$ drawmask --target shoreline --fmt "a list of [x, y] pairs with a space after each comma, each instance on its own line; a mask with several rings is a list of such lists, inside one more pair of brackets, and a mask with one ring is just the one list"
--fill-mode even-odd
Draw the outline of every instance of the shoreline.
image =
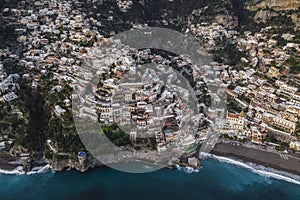
[[202, 153], [201, 157], [203, 160], [207, 159], [211, 159], [217, 161], [215, 162], [220, 162], [226, 164], [233, 165], [237, 167], [240, 167], [251, 172], [252, 173], [257, 174], [264, 177], [269, 178], [280, 180], [287, 182], [289, 182], [295, 184], [300, 185], [300, 176], [284, 171], [279, 170], [269, 167], [250, 162], [245, 162], [245, 161], [234, 158], [230, 158], [216, 155], [208, 153]]
[[18, 167], [22, 166], [22, 165], [19, 160], [15, 157], [10, 156], [8, 153], [1, 152], [0, 155], [0, 170], [4, 170], [8, 171], [16, 169]]
[[300, 176], [300, 158], [292, 157], [293, 156], [288, 156], [288, 160], [281, 158], [279, 154], [274, 153], [252, 148], [245, 147], [241, 145], [233, 145], [229, 143], [218, 143], [212, 150], [210, 153], [217, 156], [221, 156], [229, 158], [238, 159], [242, 160], [244, 162], [248, 162], [264, 166], [265, 167], [271, 168], [285, 172]]
[[9, 153], [5, 152], [0, 152], [0, 174], [8, 174], [12, 175], [29, 174], [38, 173], [44, 171], [46, 170], [44, 169], [52, 168], [49, 164], [43, 161], [39, 160], [33, 161], [32, 164], [32, 168], [31, 170], [27, 172], [23, 171], [23, 162], [20, 158], [12, 156]]
[[[289, 173], [300, 177], [300, 158], [297, 158], [289, 156], [288, 160], [281, 158], [279, 154], [274, 153], [261, 150], [253, 148], [249, 148], [241, 145], [234, 145], [230, 143], [218, 143], [212, 150], [209, 154], [213, 156], [220, 156], [226, 158], [235, 160], [245, 164], [250, 163], [264, 167], [272, 169], [278, 170], [284, 173]], [[33, 165], [33, 170], [27, 173], [22, 172], [21, 169], [22, 165], [16, 163], [19, 161], [14, 157], [12, 157], [4, 153], [0, 153], [0, 173], [5, 174], [12, 174], [10, 175], [17, 174], [15, 175], [22, 174], [30, 174], [38, 172], [47, 172], [42, 168], [48, 169], [53, 168], [48, 164], [42, 165], [41, 163], [37, 165]], [[175, 163], [174, 166], [176, 168]]]

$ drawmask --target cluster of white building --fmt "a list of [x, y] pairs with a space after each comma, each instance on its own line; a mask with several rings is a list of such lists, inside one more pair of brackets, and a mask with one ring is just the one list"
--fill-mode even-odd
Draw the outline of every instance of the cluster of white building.
[[[0, 101], [1, 99], [7, 102], [9, 102], [13, 100], [18, 98], [18, 97], [15, 92], [20, 89], [20, 87], [18, 83], [20, 79], [20, 76], [17, 74], [10, 74], [10, 75], [0, 82], [0, 94], [1, 96]], [[3, 79], [5, 74], [4, 72], [3, 67], [3, 66], [4, 65], [0, 64], [0, 73], [2, 70]]]
[[[150, 55], [146, 49], [135, 53], [137, 56], [144, 59], [150, 58], [156, 62], [156, 69], [148, 68], [144, 68], [131, 60], [131, 62], [117, 62], [109, 66], [104, 70], [100, 69], [101, 77], [108, 77], [102, 81], [102, 85], [95, 92], [97, 104], [96, 108], [99, 122], [103, 124], [111, 124], [115, 123], [125, 130], [130, 130], [130, 137], [133, 142], [136, 138], [155, 137], [158, 151], [166, 150], [166, 146], [171, 143], [181, 145], [179, 135], [183, 141], [189, 132], [180, 130], [183, 126], [183, 116], [186, 118], [191, 117], [192, 112], [181, 98], [185, 96], [186, 89], [175, 85], [168, 85], [176, 75], [174, 71], [167, 66], [161, 65], [169, 63], [160, 56]], [[161, 73], [167, 73], [170, 79], [162, 80], [160, 77]], [[196, 140], [191, 140], [184, 145], [191, 145]], [[126, 58], [125, 49], [121, 57]]]
[[242, 109], [248, 111], [244, 113], [232, 112], [227, 112], [226, 121], [223, 125], [221, 131], [224, 134], [241, 139], [249, 139], [255, 143], [262, 143], [268, 133], [274, 134], [278, 140], [291, 143], [290, 148], [296, 150], [298, 142], [295, 133], [299, 124], [300, 110], [300, 99], [298, 87], [290, 84], [295, 80], [285, 79], [279, 79], [283, 75], [289, 76], [288, 71], [283, 64], [291, 57], [290, 51], [295, 51], [299, 53], [299, 44], [292, 42], [296, 35], [288, 34], [284, 34], [280, 37], [287, 42], [283, 48], [278, 48], [278, 41], [274, 39], [276, 35], [272, 34], [272, 27], [263, 28], [260, 33], [254, 33], [247, 31], [242, 35], [223, 24], [217, 23], [208, 24], [204, 22], [198, 23], [191, 21], [189, 28], [193, 34], [203, 42], [207, 50], [218, 49], [218, 44], [227, 39], [236, 44], [238, 50], [242, 52], [246, 52], [245, 57], [242, 57], [240, 62], [245, 67], [241, 68], [215, 63], [215, 68], [220, 70], [220, 75], [223, 81], [227, 85], [235, 85], [233, 89], [226, 89], [227, 96], [233, 101]]
[[[101, 53], [91, 47], [100, 45], [108, 41], [98, 32], [101, 22], [72, 8], [72, 1], [46, 0], [34, 1], [32, 8], [26, 7], [26, 2], [22, 0], [20, 9], [11, 9], [10, 11], [25, 28], [18, 28], [14, 30], [21, 35], [18, 39], [27, 49], [19, 63], [33, 72], [29, 74], [25, 74], [22, 78], [33, 79], [32, 86], [36, 85], [40, 82], [42, 77], [51, 72], [59, 84], [63, 81], [71, 82], [75, 93], [72, 97], [84, 103], [85, 106], [79, 107], [78, 114], [96, 121], [109, 124], [116, 122], [124, 126], [132, 121], [136, 124], [137, 129], [131, 132], [131, 138], [136, 138], [140, 130], [163, 126], [179, 127], [184, 105], [179, 99], [174, 100], [174, 91], [169, 88], [162, 90], [163, 86], [158, 80], [145, 75], [143, 81], [118, 83], [126, 71], [136, 77], [137, 69], [136, 62], [131, 55], [136, 54], [139, 59], [149, 59], [161, 65], [168, 65], [170, 61], [159, 56], [149, 55], [149, 50], [135, 51], [124, 46], [120, 48], [119, 44], [115, 44], [109, 48], [101, 48]], [[211, 24], [203, 23], [189, 24], [187, 32], [191, 31], [196, 37], [201, 39], [207, 49], [216, 48], [224, 39], [235, 41], [239, 50], [247, 52], [247, 56], [240, 61], [248, 67], [240, 70], [234, 69], [230, 66], [216, 63], [212, 67], [219, 73], [222, 80], [215, 80], [214, 84], [219, 87], [218, 94], [225, 92], [244, 109], [248, 109], [248, 113], [227, 113], [226, 122], [222, 129], [222, 133], [243, 138], [249, 138], [256, 143], [261, 143], [268, 132], [277, 131], [281, 134], [286, 135], [291, 142], [291, 148], [296, 148], [298, 143], [293, 141], [300, 115], [300, 95], [297, 87], [291, 85], [286, 81], [278, 80], [272, 85], [268, 83], [268, 78], [263, 78], [257, 72], [267, 75], [270, 79], [280, 75], [280, 67], [289, 57], [288, 51], [295, 49], [299, 52], [299, 44], [291, 42], [294, 36], [289, 34], [281, 35], [285, 40], [290, 41], [281, 49], [277, 48], [277, 40], [266, 37], [269, 28], [264, 29], [259, 33], [246, 32], [240, 36], [237, 31], [216, 23]], [[15, 74], [7, 77], [3, 71], [3, 67], [0, 63], [0, 94], [5, 102], [18, 98], [14, 91], [19, 89], [18, 81], [20, 77]], [[155, 135], [159, 148], [163, 149], [166, 143], [178, 138], [178, 130], [167, 129], [163, 132], [156, 131]], [[83, 95], [87, 83], [96, 75], [102, 75], [110, 71], [114, 75], [102, 79], [101, 88], [95, 88], [95, 94]], [[184, 73], [188, 76], [192, 76], [197, 81], [198, 87], [202, 86], [201, 79], [206, 74], [195, 66], [190, 69], [184, 68]], [[127, 102], [126, 112], [121, 109], [119, 104], [112, 101], [117, 99], [119, 85], [123, 87], [122, 102]], [[132, 0], [118, 0], [117, 4], [121, 10], [126, 11], [133, 5]], [[67, 110], [58, 105], [54, 105], [53, 112], [57, 117], [62, 117]], [[174, 58], [179, 67], [188, 65], [189, 62], [180, 58]], [[214, 116], [222, 115], [223, 111], [216, 109], [210, 109], [209, 115]], [[93, 70], [82, 67], [90, 58], [94, 60], [91, 65]], [[240, 84], [232, 90], [223, 88], [231, 84]], [[155, 101], [160, 103], [157, 108], [152, 105]], [[167, 114], [160, 108], [166, 107]], [[181, 87], [182, 94], [187, 93]], [[216, 101], [222, 101], [218, 98], [212, 98]], [[64, 108], [71, 105], [66, 102]], [[106, 20], [113, 20], [112, 15]], [[117, 60], [112, 64], [111, 60]], [[94, 50], [94, 54], [89, 51]]]

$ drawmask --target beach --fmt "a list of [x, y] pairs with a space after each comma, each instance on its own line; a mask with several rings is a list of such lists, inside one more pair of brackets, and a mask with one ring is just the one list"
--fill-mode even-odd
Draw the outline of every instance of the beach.
[[214, 154], [214, 155], [227, 157], [235, 159], [240, 159], [246, 162], [249, 162], [261, 165], [279, 170], [287, 172], [298, 175], [300, 175], [300, 158], [295, 157], [291, 156], [285, 156], [289, 158], [288, 159], [284, 159], [278, 154], [257, 149], [253, 148], [243, 147], [245, 146], [235, 144], [227, 143], [218, 143], [213, 149], [210, 153]]
[[[246, 147], [241, 145], [229, 143], [218, 143], [213, 149], [210, 153], [219, 156], [240, 160], [244, 162], [249, 162], [267, 167], [268, 167], [282, 171], [288, 172], [300, 176], [300, 158], [295, 157], [287, 154], [285, 155], [285, 159], [279, 154], [265, 151], [259, 149]], [[8, 153], [2, 152], [0, 154], [0, 169], [2, 170], [11, 171], [17, 168], [22, 166], [21, 160], [11, 156]], [[43, 161], [42, 163], [34, 162], [34, 167], [38, 167], [46, 165]]]
[[21, 166], [22, 166], [22, 161], [21, 161], [16, 158], [11, 156], [7, 153], [5, 152], [1, 152], [0, 155], [0, 169], [5, 170], [13, 170], [18, 167]]

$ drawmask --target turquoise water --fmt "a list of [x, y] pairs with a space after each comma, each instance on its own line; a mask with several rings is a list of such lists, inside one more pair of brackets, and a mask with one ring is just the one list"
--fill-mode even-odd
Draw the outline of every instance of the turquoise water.
[[219, 162], [215, 160], [208, 159], [202, 162], [203, 168], [200, 172], [189, 174], [183, 171], [164, 169], [155, 172], [143, 174], [130, 174], [121, 172], [108, 168], [104, 168], [92, 169], [85, 173], [81, 173], [73, 170], [58, 173], [50, 172], [42, 174], [26, 175], [0, 175], [0, 199], [86, 199], [132, 199], [169, 199], [232, 199], [236, 200], [241, 199], [245, 200], [250, 199], [278, 199], [282, 200], [291, 199], [300, 200], [300, 185], [261, 176], [245, 169], [229, 164]]

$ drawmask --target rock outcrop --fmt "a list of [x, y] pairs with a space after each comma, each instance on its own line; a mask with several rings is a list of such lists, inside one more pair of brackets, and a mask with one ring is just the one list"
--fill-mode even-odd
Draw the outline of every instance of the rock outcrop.
[[97, 167], [102, 166], [104, 165], [98, 162], [99, 161], [94, 160], [85, 165], [80, 163], [81, 162], [70, 159], [66, 159], [58, 161], [56, 160], [50, 160], [46, 159], [46, 162], [51, 165], [52, 169], [55, 171], [62, 171], [67, 168], [70, 168], [75, 169], [79, 171], [84, 172], [90, 168], [94, 168]]
[[264, 0], [257, 3], [256, 2], [258, 1], [253, 1], [255, 2], [249, 4], [253, 4], [248, 6], [247, 5], [247, 9], [252, 10], [264, 9], [269, 8], [279, 11], [284, 10], [298, 10], [298, 9], [300, 6], [300, 0]]

